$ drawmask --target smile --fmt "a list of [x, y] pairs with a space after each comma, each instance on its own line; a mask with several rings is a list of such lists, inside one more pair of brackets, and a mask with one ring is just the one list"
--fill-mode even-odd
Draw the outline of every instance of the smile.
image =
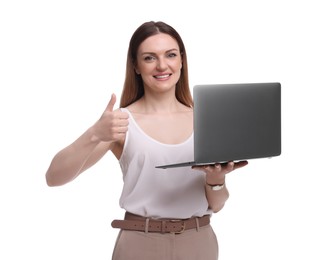
[[162, 75], [157, 75], [153, 76], [154, 78], [159, 79], [164, 79], [168, 78], [173, 74], [166, 74]]

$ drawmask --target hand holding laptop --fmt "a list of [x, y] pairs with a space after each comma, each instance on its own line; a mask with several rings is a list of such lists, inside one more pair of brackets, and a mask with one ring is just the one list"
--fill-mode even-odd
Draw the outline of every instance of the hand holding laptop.
[[223, 185], [225, 182], [225, 175], [235, 170], [243, 167], [247, 165], [249, 161], [241, 161], [237, 162], [231, 161], [230, 162], [222, 163], [217, 163], [209, 165], [197, 166], [192, 166], [192, 170], [193, 169], [202, 171], [206, 173], [206, 181], [208, 185], [212, 186], [219, 185]]

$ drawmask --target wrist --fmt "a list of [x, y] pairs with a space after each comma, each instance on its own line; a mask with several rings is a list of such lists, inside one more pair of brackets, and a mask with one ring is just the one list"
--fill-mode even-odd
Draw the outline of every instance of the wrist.
[[211, 190], [216, 191], [222, 190], [225, 186], [225, 183], [219, 184], [209, 184], [207, 181], [206, 184]]

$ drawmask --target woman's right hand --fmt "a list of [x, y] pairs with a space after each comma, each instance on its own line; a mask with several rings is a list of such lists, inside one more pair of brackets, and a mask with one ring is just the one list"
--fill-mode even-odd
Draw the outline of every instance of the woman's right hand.
[[107, 142], [115, 142], [124, 139], [127, 131], [129, 122], [128, 121], [129, 116], [126, 112], [122, 112], [120, 109], [114, 110], [114, 106], [116, 102], [116, 95], [112, 94], [111, 98], [105, 110], [99, 120], [94, 124], [92, 128], [94, 136], [100, 141]]

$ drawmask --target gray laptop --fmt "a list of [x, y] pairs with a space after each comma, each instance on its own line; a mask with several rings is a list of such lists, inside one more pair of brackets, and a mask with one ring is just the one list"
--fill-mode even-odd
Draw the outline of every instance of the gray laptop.
[[281, 154], [281, 84], [277, 82], [265, 83], [227, 84], [197, 85], [193, 87], [194, 109], [194, 161], [188, 162], [176, 162], [175, 164], [155, 166], [157, 168], [166, 168], [203, 165], [233, 161], [273, 157]]

